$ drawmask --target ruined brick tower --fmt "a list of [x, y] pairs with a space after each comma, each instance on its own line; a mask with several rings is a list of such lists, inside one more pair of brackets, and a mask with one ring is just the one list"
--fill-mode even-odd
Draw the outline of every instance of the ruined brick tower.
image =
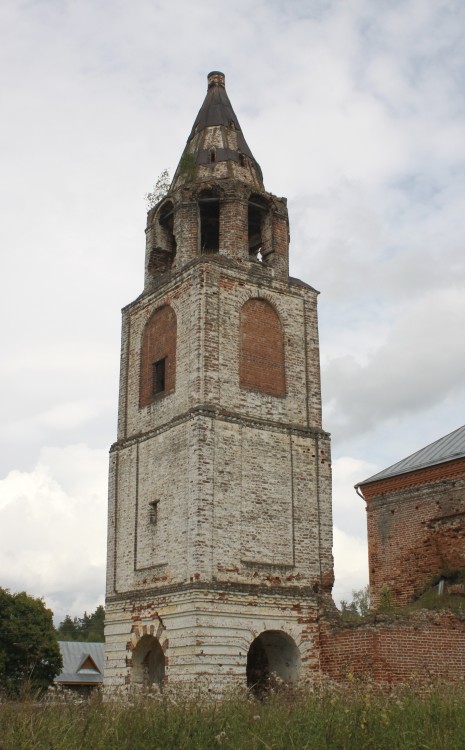
[[265, 192], [261, 170], [247, 145], [225, 89], [224, 74], [215, 71], [208, 76], [208, 93], [195, 121], [168, 194], [148, 213], [144, 292], [123, 311], [118, 437], [110, 452], [110, 469], [105, 678], [107, 686], [138, 686], [205, 678], [222, 689], [230, 682], [261, 683], [272, 671], [287, 681], [319, 669], [317, 595], [331, 590], [333, 575], [329, 436], [322, 430], [316, 290], [289, 275], [288, 260], [289, 230], [286, 200]]

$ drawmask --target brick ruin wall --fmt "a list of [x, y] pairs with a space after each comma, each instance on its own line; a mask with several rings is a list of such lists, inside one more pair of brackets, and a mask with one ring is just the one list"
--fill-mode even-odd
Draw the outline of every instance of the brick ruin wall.
[[404, 605], [416, 597], [435, 580], [453, 570], [465, 568], [465, 459], [461, 458], [419, 471], [412, 472], [362, 486], [367, 503], [367, 514], [370, 582], [373, 604], [378, 605], [383, 587], [388, 588], [397, 604]]
[[[383, 586], [388, 588], [396, 604], [402, 606], [410, 602], [435, 580], [465, 567], [465, 460], [464, 458], [363, 485], [362, 490], [367, 502], [370, 584], [373, 606], [379, 605]], [[322, 673], [337, 681], [353, 678], [369, 679], [381, 685], [415, 682], [463, 682], [465, 678], [465, 617], [449, 612], [421, 611], [391, 615], [376, 614], [357, 623], [345, 623], [326, 607], [326, 614], [320, 622], [320, 662]]]
[[348, 625], [336, 624], [320, 620], [320, 662], [322, 673], [337, 681], [345, 681], [352, 677], [372, 680], [382, 685], [416, 682], [436, 682], [441, 681], [449, 683], [462, 682], [465, 678], [465, 620], [451, 613], [422, 611], [408, 616], [379, 616], [377, 621]]

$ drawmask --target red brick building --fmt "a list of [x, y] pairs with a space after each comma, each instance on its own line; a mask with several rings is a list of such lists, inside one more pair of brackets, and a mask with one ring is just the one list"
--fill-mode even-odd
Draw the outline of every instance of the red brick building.
[[387, 587], [397, 604], [403, 605], [413, 600], [430, 584], [441, 577], [447, 578], [452, 572], [465, 567], [465, 425], [395, 464], [356, 485], [356, 490], [366, 500], [369, 556], [369, 574], [373, 605], [377, 604], [383, 587]]

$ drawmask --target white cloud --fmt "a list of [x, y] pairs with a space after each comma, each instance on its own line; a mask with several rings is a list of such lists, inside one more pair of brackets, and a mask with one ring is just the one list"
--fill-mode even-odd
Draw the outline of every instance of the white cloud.
[[334, 532], [335, 583], [332, 594], [334, 601], [339, 608], [341, 600], [352, 601], [352, 591], [357, 591], [365, 587], [368, 583], [368, 566], [367, 562], [368, 556], [367, 543], [335, 527]]
[[362, 589], [368, 582], [368, 554], [366, 532], [366, 517], [365, 504], [362, 498], [357, 495], [353, 485], [377, 472], [378, 466], [350, 457], [344, 457], [334, 460], [332, 465], [333, 479], [333, 517], [334, 527], [333, 550], [335, 569], [335, 583], [333, 591], [333, 598], [337, 605], [343, 600], [350, 601], [352, 597], [352, 591]]
[[452, 395], [463, 396], [465, 389], [465, 350], [459, 345], [465, 325], [465, 300], [461, 291], [449, 289], [426, 295], [399, 309], [398, 317], [387, 337], [374, 352], [369, 362], [363, 365], [358, 362], [356, 356], [348, 354], [334, 359], [328, 363], [323, 373], [327, 390], [331, 395], [328, 407], [328, 418], [340, 434], [369, 431], [381, 423], [402, 416], [414, 417], [417, 412], [429, 409]]
[[18, 442], [36, 438], [43, 438], [52, 430], [57, 431], [70, 430], [83, 425], [99, 414], [106, 405], [83, 402], [56, 403], [49, 409], [38, 414], [29, 416], [4, 425], [0, 431], [0, 436], [2, 432], [8, 439]]
[[333, 519], [336, 526], [362, 539], [366, 539], [366, 514], [364, 501], [356, 493], [354, 487], [357, 483], [376, 473], [381, 468], [374, 464], [358, 459], [350, 457], [340, 457], [332, 461], [333, 501]]
[[[2, 319], [0, 477], [15, 468], [1, 488], [13, 492], [14, 482], [33, 482], [25, 497], [38, 497], [45, 511], [47, 491], [61, 510], [74, 507], [74, 495], [57, 478], [66, 454], [37, 463], [44, 444], [62, 448], [80, 441], [101, 448], [115, 439], [119, 350], [119, 308], [140, 294], [143, 276], [145, 210], [143, 197], [165, 165], [174, 170], [206, 88], [206, 72], [224, 68], [229, 94], [250, 147], [263, 168], [267, 189], [289, 197], [292, 273], [321, 290], [320, 317], [323, 390], [325, 397], [324, 426], [333, 433], [333, 455], [378, 463], [380, 469], [459, 425], [465, 407], [463, 346], [465, 261], [465, 145], [464, 50], [465, 5], [461, 0], [349, 1], [259, 0], [252, 6], [245, 0], [219, 7], [210, 0], [159, 0], [83, 1], [75, 3], [3, 0], [0, 9], [1, 26], [8, 29], [0, 47], [0, 79], [2, 87], [1, 284]], [[360, 549], [351, 514], [339, 498], [335, 473], [335, 507], [341, 549]], [[24, 588], [36, 573], [19, 536], [14, 571]], [[93, 584], [89, 565], [80, 586], [60, 590], [58, 602]]]
[[0, 483], [0, 568], [2, 572], [1, 586], [15, 591], [25, 590], [32, 595], [43, 597], [55, 613], [56, 619], [62, 619], [66, 613], [81, 615], [85, 610], [92, 611], [103, 600], [105, 564], [107, 471], [107, 452], [102, 450], [92, 450], [82, 444], [61, 449], [44, 447], [35, 468], [31, 472], [12, 471]]

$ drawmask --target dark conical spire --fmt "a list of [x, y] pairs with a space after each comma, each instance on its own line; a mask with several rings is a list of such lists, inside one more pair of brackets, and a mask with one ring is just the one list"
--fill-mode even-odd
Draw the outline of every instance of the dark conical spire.
[[254, 158], [245, 140], [237, 117], [232, 107], [225, 89], [225, 75], [218, 71], [214, 71], [208, 74], [208, 90], [204, 101], [195, 120], [184, 151], [173, 180], [172, 189], [188, 182], [219, 179], [227, 177], [237, 179], [263, 189], [263, 180], [260, 167]]

